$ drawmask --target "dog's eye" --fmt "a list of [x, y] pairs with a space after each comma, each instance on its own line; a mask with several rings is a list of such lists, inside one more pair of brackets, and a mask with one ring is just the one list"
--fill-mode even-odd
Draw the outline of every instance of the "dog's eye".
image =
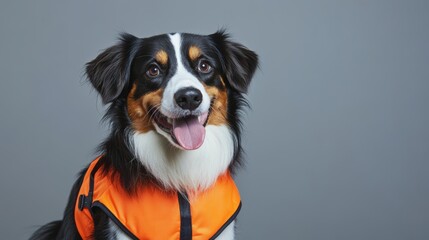
[[154, 64], [152, 64], [152, 66], [151, 64], [146, 72], [146, 75], [152, 78], [156, 77], [160, 74], [160, 70], [158, 66]]
[[209, 63], [209, 62], [205, 60], [201, 60], [200, 62], [199, 60], [198, 67], [198, 71], [202, 73], [208, 73], [212, 71], [212, 67]]

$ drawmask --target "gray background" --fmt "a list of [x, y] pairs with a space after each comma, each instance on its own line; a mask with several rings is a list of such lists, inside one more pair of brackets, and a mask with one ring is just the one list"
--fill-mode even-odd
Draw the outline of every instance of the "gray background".
[[244, 205], [238, 224], [238, 239], [429, 239], [429, 1], [280, 1], [276, 2], [232, 1], [149, 1], [69, 1], [65, 3], [54, 1], [16, 1], [0, 2], [0, 151], [1, 155], [0, 180], [1, 239], [26, 239], [39, 225], [61, 217], [69, 191], [78, 171], [94, 157], [93, 150], [106, 134], [107, 128], [98, 124], [104, 110], [96, 94], [84, 80], [83, 65], [116, 41], [119, 32], [124, 31], [143, 37], [166, 32], [188, 32], [208, 34], [226, 26], [237, 41], [242, 42], [261, 56], [261, 68], [254, 80], [249, 96], [253, 109], [246, 116], [245, 147], [247, 151], [247, 166], [237, 175]]

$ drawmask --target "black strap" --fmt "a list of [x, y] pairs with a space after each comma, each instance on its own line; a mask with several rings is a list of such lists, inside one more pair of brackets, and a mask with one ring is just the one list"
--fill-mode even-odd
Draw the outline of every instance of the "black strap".
[[180, 227], [180, 240], [191, 240], [192, 238], [192, 228], [191, 213], [190, 204], [188, 200], [188, 196], [186, 192], [184, 193], [178, 193], [178, 197], [180, 212], [180, 218], [181, 222]]
[[78, 207], [81, 212], [84, 208], [88, 208], [88, 210], [91, 206], [92, 202], [89, 198], [90, 197], [88, 197], [83, 194], [82, 193], [79, 197], [78, 203]]
[[90, 174], [90, 178], [88, 195], [81, 194], [79, 197], [78, 207], [81, 212], [85, 207], [91, 211], [92, 204], [93, 200], [94, 184], [94, 177], [97, 171], [100, 167], [101, 166], [100, 162], [101, 158], [96, 164], [92, 170]]

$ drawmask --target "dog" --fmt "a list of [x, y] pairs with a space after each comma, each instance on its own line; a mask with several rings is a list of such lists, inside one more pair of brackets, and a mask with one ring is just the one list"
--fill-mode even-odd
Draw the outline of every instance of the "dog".
[[110, 123], [110, 134], [99, 147], [99, 157], [81, 172], [72, 189], [62, 220], [49, 223], [38, 229], [30, 239], [189, 239], [234, 239], [234, 223], [241, 206], [239, 194], [231, 176], [242, 163], [241, 128], [240, 114], [247, 103], [245, 96], [258, 64], [258, 55], [241, 44], [234, 42], [223, 29], [209, 35], [200, 35], [185, 33], [164, 34], [141, 39], [127, 33], [122, 33], [117, 44], [106, 49], [86, 65], [86, 77], [108, 107], [104, 119]]

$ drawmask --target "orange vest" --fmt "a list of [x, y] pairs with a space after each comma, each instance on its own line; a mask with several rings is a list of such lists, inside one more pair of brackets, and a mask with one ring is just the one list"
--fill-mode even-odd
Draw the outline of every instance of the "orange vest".
[[134, 195], [128, 194], [123, 188], [117, 178], [113, 178], [108, 174], [103, 174], [103, 171], [97, 171], [101, 164], [98, 164], [99, 158], [91, 163], [85, 174], [77, 199], [74, 212], [75, 223], [82, 240], [90, 239], [94, 229], [92, 214], [93, 208], [99, 208], [132, 239], [154, 239], [177, 240], [194, 239], [203, 240], [216, 238], [235, 218], [240, 210], [241, 204], [239, 192], [232, 178], [229, 173], [222, 175], [211, 188], [187, 200], [187, 195], [176, 192], [167, 192], [152, 184], [145, 185]]

